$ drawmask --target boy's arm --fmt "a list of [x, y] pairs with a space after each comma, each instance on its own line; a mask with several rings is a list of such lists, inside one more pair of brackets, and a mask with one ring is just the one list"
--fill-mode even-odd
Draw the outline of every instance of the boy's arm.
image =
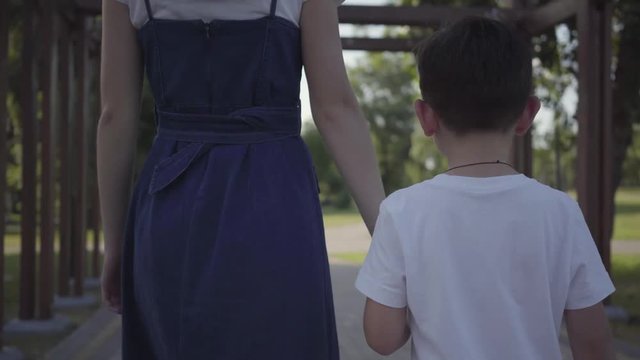
[[565, 310], [565, 315], [570, 343], [574, 359], [579, 360], [614, 360], [614, 356], [612, 342], [612, 338], [607, 318], [602, 303], [583, 309], [575, 310]]
[[380, 208], [380, 215], [377, 220], [375, 231], [369, 252], [356, 281], [356, 288], [367, 297], [365, 306], [363, 326], [368, 345], [376, 352], [383, 355], [390, 355], [402, 346], [410, 336], [407, 321], [407, 311], [408, 301], [407, 297], [405, 261], [401, 237], [398, 232], [392, 212], [399, 212], [399, 200], [392, 196], [383, 202]]
[[382, 355], [390, 355], [400, 348], [406, 343], [410, 336], [410, 331], [407, 322], [407, 307], [400, 308], [396, 308], [385, 306], [367, 298], [364, 315], [364, 327], [365, 337], [368, 344], [373, 350]]

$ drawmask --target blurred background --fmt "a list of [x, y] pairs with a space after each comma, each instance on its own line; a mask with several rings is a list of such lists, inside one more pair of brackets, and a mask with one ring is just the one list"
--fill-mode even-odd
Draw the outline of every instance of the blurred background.
[[[448, 169], [432, 141], [422, 135], [413, 112], [413, 102], [420, 97], [412, 48], [440, 26], [466, 14], [485, 15], [516, 23], [530, 39], [534, 53], [535, 92], [545, 104], [530, 135], [514, 143], [514, 161], [522, 172], [571, 195], [579, 201], [602, 256], [618, 290], [607, 303], [620, 359], [640, 359], [640, 70], [640, 0], [347, 0], [340, 10], [341, 30], [350, 80], [370, 125], [387, 193], [430, 178]], [[99, 283], [102, 243], [95, 174], [95, 132], [99, 111], [98, 77], [100, 58], [100, 0], [0, 0], [0, 126], [6, 130], [0, 141], [0, 168], [7, 176], [0, 183], [5, 199], [0, 214], [5, 220], [0, 229], [0, 323], [5, 325], [0, 334], [0, 359], [119, 359], [119, 319], [99, 310]], [[353, 289], [353, 280], [371, 242], [336, 167], [326, 150], [312, 119], [305, 78], [301, 98], [303, 109], [303, 137], [311, 151], [319, 178], [333, 278], [342, 354], [345, 360], [375, 359], [380, 358], [366, 348], [360, 329], [361, 298]], [[155, 134], [152, 97], [145, 84], [137, 166], [141, 166]], [[392, 358], [408, 359], [407, 348]]]

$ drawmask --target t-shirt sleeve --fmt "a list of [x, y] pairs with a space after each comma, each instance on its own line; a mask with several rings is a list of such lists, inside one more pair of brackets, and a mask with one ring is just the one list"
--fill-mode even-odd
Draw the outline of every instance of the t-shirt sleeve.
[[363, 266], [358, 275], [356, 282], [356, 288], [367, 297], [383, 305], [396, 308], [402, 308], [407, 306], [406, 291], [406, 283], [404, 259], [402, 247], [393, 218], [387, 208], [385, 200], [381, 206], [370, 249]]
[[118, 2], [128, 6], [129, 5], [129, 1], [131, 0], [115, 0]]
[[569, 310], [574, 310], [586, 308], [596, 304], [604, 299], [615, 291], [612, 281], [604, 266], [594, 241], [592, 237], [582, 214], [576, 203], [571, 228], [572, 235], [570, 241], [572, 241], [571, 268], [571, 281], [565, 308]]

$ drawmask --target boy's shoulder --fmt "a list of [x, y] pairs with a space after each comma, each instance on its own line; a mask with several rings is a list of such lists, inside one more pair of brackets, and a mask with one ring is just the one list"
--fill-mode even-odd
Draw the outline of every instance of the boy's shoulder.
[[399, 211], [406, 206], [411, 203], [418, 197], [424, 196], [424, 191], [429, 191], [428, 186], [428, 182], [432, 180], [426, 180], [421, 182], [411, 185], [407, 187], [396, 190], [387, 196], [383, 201], [381, 206], [387, 210], [391, 212]]
[[[390, 213], [396, 213], [413, 207], [417, 204], [422, 206], [429, 203], [442, 201], [444, 197], [449, 196], [451, 192], [460, 193], [474, 193], [479, 189], [474, 186], [480, 183], [484, 186], [490, 181], [486, 178], [470, 178], [462, 179], [458, 177], [445, 175], [426, 180], [398, 190], [390, 194], [382, 203], [383, 208]], [[511, 196], [530, 203], [532, 205], [538, 205], [548, 208], [553, 207], [560, 210], [566, 214], [580, 212], [577, 202], [567, 193], [553, 188], [534, 179], [521, 175], [518, 186], [513, 189], [518, 191], [504, 192], [505, 196]], [[460, 183], [461, 179], [469, 184]], [[504, 181], [503, 178], [496, 181]]]
[[559, 190], [548, 185], [541, 183], [534, 179], [528, 178], [531, 180], [529, 186], [523, 189], [520, 193], [520, 195], [526, 198], [533, 204], [543, 204], [547, 207], [553, 207], [560, 210], [567, 215], [574, 215], [578, 213], [581, 214], [580, 208], [576, 200], [571, 197], [567, 192]]
[[413, 213], [417, 209], [415, 207], [422, 208], [425, 203], [435, 202], [439, 201], [438, 196], [438, 188], [432, 184], [432, 178], [394, 191], [385, 198], [381, 205], [381, 210], [391, 215], [399, 215]]

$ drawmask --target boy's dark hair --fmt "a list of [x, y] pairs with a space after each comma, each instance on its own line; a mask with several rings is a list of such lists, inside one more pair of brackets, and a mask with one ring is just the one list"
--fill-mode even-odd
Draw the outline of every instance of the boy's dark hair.
[[424, 43], [417, 52], [418, 69], [420, 76], [420, 86], [423, 98], [435, 111], [448, 129], [462, 135], [470, 131], [487, 131], [506, 130], [513, 125], [523, 110], [532, 91], [532, 58], [530, 46], [515, 30], [506, 25], [495, 20], [477, 17], [469, 17], [437, 32]]

